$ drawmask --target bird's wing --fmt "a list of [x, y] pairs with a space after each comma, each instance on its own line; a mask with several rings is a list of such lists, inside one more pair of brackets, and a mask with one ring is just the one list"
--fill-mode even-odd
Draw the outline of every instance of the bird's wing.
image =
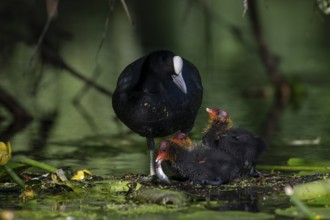
[[203, 91], [202, 83], [201, 82], [201, 78], [198, 70], [192, 63], [185, 59], [183, 59], [184, 61], [183, 70], [183, 77], [185, 80], [187, 84], [191, 84], [195, 85], [198, 90]]
[[146, 56], [142, 57], [132, 63], [125, 68], [119, 77], [117, 83], [117, 91], [120, 92], [128, 91], [133, 89], [137, 84], [139, 82], [141, 70]]

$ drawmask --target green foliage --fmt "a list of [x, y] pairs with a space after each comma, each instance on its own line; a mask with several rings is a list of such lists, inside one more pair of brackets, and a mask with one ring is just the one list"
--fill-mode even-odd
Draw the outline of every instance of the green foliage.
[[328, 160], [315, 160], [299, 158], [290, 158], [288, 161], [288, 165], [293, 166], [303, 166], [320, 167], [330, 167], [330, 161]]
[[[306, 216], [300, 210], [295, 207], [290, 207], [292, 208], [282, 209], [277, 209], [275, 212], [277, 215], [289, 217], [298, 218], [305, 218], [306, 220]], [[311, 208], [312, 213], [314, 214], [314, 218], [310, 218], [313, 219], [329, 219], [330, 217], [330, 208], [323, 207], [325, 208]]]
[[186, 195], [182, 192], [170, 190], [165, 190], [157, 188], [152, 187], [141, 187], [139, 190], [134, 193], [133, 198], [136, 201], [144, 203], [153, 203], [163, 205], [172, 204], [170, 205], [181, 206], [186, 205], [187, 199]]
[[270, 214], [262, 213], [255, 213], [239, 211], [226, 211], [222, 212], [212, 211], [198, 211], [200, 212], [196, 212], [184, 215], [181, 216], [180, 219], [187, 220], [204, 219], [213, 220], [233, 220], [231, 219], [240, 220], [249, 220], [274, 219], [274, 216]]
[[297, 185], [294, 187], [294, 195], [298, 197], [300, 199], [304, 199], [302, 200], [317, 198], [326, 196], [330, 196], [330, 179], [324, 179], [326, 180], [316, 181], [313, 182]]

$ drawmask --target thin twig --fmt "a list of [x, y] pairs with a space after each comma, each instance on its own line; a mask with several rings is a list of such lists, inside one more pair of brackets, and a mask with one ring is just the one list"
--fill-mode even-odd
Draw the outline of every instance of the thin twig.
[[125, 1], [126, 0], [121, 0], [121, 3], [128, 18], [130, 24], [134, 24], [133, 23], [129, 10], [127, 5]]
[[253, 32], [259, 49], [259, 54], [262, 62], [266, 69], [272, 83], [274, 84], [277, 91], [277, 94], [281, 99], [283, 103], [287, 103], [290, 97], [291, 93], [290, 88], [285, 78], [282, 73], [278, 67], [277, 57], [271, 53], [263, 36], [262, 27], [260, 23], [260, 19], [257, 10], [257, 5], [256, 0], [248, 0], [249, 9], [248, 11], [249, 17], [252, 27]]
[[[73, 99], [73, 103], [75, 107], [76, 107], [78, 111], [87, 122], [92, 129], [93, 131], [97, 130], [97, 125], [94, 121], [93, 118], [84, 107], [80, 103], [82, 99], [89, 90], [90, 89], [90, 85], [86, 83], [85, 85], [77, 94]], [[101, 38], [95, 57], [95, 65], [94, 70], [92, 74], [92, 78], [95, 82], [100, 75], [101, 74], [99, 66], [98, 61], [99, 56], [108, 32], [110, 16], [111, 6], [110, 8], [105, 21], [103, 34], [102, 34]]]
[[28, 74], [31, 72], [32, 67], [33, 67], [36, 55], [40, 48], [47, 32], [49, 28], [50, 24], [52, 20], [52, 18], [50, 17], [48, 17], [47, 21], [40, 36], [39, 37], [36, 45], [31, 55], [28, 63], [26, 69], [25, 73]]
[[248, 10], [248, 0], [243, 0], [243, 12], [242, 16], [244, 17], [246, 13]]

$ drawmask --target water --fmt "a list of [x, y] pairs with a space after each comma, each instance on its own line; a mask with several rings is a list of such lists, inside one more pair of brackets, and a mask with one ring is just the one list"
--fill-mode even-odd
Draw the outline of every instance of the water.
[[[151, 30], [141, 33], [142, 28], [139, 23], [144, 21], [138, 11], [132, 14], [136, 21], [135, 27], [129, 24], [119, 2], [110, 14], [108, 31], [99, 55], [97, 53], [108, 9], [106, 2], [91, 4], [85, 0], [74, 3], [61, 2], [59, 10], [60, 14], [53, 26], [62, 30], [64, 35], [49, 34], [47, 41], [59, 46], [59, 53], [69, 65], [87, 77], [96, 69], [101, 73], [96, 82], [110, 90], [114, 90], [117, 77], [126, 65], [152, 49], [166, 48], [176, 52], [195, 64], [201, 72], [204, 88], [204, 99], [191, 136], [198, 141], [207, 122], [206, 107], [221, 107], [230, 113], [235, 126], [243, 127], [260, 135], [266, 135], [265, 125], [273, 104], [273, 89], [258, 56], [247, 17], [242, 17], [241, 2], [224, 1], [211, 3], [214, 20], [203, 15], [201, 6], [192, 6], [191, 12], [184, 14], [188, 2], [169, 1], [164, 9], [153, 10], [154, 22], [164, 22], [163, 26], [159, 27], [150, 21]], [[84, 85], [62, 68], [37, 64], [30, 75], [22, 75], [33, 48], [22, 41], [17, 42], [2, 64], [0, 72], [1, 86], [9, 92], [36, 118], [27, 128], [11, 137], [14, 155], [22, 155], [42, 161], [57, 167], [69, 167], [75, 169], [90, 169], [95, 175], [106, 176], [121, 176], [127, 173], [147, 174], [149, 158], [144, 138], [132, 133], [115, 119], [110, 98], [91, 89], [79, 102], [93, 120], [88, 121], [73, 104], [73, 100]], [[290, 157], [298, 157], [316, 160], [327, 160], [330, 156], [329, 148], [330, 112], [329, 41], [330, 33], [328, 29], [329, 17], [323, 16], [313, 7], [314, 1], [262, 1], [259, 8], [267, 42], [271, 51], [278, 55], [280, 68], [296, 90], [295, 99], [282, 109], [273, 133], [268, 134], [269, 149], [261, 160], [259, 164], [276, 165], [285, 165]], [[39, 137], [42, 133], [41, 119], [56, 111], [47, 139]], [[297, 146], [288, 145], [293, 140], [312, 140], [320, 137], [320, 143]], [[19, 22], [18, 30], [31, 31], [23, 21], [18, 21], [11, 17], [7, 26], [12, 27]], [[149, 38], [162, 27], [166, 28], [171, 27], [162, 38]], [[33, 94], [38, 71], [43, 73], [42, 77]], [[1, 109], [1, 116], [8, 121], [8, 113]], [[137, 6], [127, 2], [133, 12]], [[43, 19], [37, 19], [42, 28]], [[20, 7], [28, 7], [27, 2]], [[237, 28], [238, 32], [232, 32], [233, 28]]]

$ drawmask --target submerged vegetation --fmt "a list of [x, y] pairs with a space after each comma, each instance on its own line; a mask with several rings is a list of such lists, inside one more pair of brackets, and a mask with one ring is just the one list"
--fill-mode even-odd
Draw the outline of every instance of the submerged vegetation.
[[[330, 209], [328, 208], [330, 191], [328, 174], [315, 173], [321, 162], [305, 161], [308, 165], [308, 170], [312, 170], [315, 163], [314, 174], [302, 175], [296, 172], [296, 164], [302, 165], [304, 160], [297, 158], [290, 159], [287, 166], [260, 166], [259, 168], [264, 173], [260, 178], [240, 177], [229, 183], [219, 186], [195, 185], [188, 181], [172, 181], [172, 185], [165, 185], [157, 179], [147, 180], [144, 175], [128, 174], [121, 177], [107, 177], [95, 176], [88, 170], [79, 170], [75, 172], [55, 168], [40, 162], [25, 158], [17, 158], [13, 157], [7, 164], [13, 172], [18, 174], [17, 178], [24, 179], [23, 183], [18, 182], [2, 167], [1, 171], [0, 200], [7, 202], [2, 204], [0, 213], [1, 219], [8, 219], [4, 216], [11, 215], [20, 218], [27, 218], [40, 219], [54, 217], [83, 217], [89, 219], [94, 218], [99, 215], [114, 217], [124, 216], [135, 219], [142, 215], [146, 217], [156, 215], [160, 218], [170, 215], [175, 219], [198, 219], [202, 217], [212, 219], [272, 219], [276, 216], [303, 217], [313, 219], [325, 219], [330, 217]], [[324, 160], [322, 164], [328, 164]], [[39, 171], [33, 171], [37, 167]]]

